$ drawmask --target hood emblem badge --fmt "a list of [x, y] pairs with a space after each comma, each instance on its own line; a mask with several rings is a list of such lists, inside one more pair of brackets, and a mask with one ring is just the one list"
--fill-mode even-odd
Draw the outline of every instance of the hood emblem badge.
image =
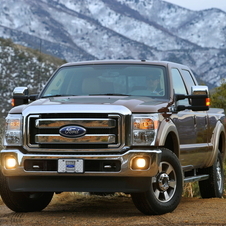
[[59, 134], [64, 137], [71, 138], [75, 138], [83, 136], [86, 134], [86, 129], [82, 127], [78, 126], [64, 126], [66, 127], [62, 127], [59, 131]]

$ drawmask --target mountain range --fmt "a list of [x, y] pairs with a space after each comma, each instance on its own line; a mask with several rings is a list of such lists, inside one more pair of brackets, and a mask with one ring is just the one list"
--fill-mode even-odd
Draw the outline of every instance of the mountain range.
[[200, 82], [208, 85], [212, 88], [220, 85], [226, 74], [226, 12], [215, 8], [199, 11], [194, 11], [160, 0], [0, 0], [1, 5], [0, 12], [0, 37], [9, 39], [18, 44], [35, 49], [41, 52], [49, 54], [68, 61], [78, 61], [98, 59], [136, 59], [159, 60], [167, 60], [188, 65], [193, 71]]

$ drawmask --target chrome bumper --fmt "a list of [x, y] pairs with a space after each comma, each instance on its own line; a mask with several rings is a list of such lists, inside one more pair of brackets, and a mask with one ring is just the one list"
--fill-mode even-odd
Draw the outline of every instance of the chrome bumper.
[[[44, 154], [25, 154], [21, 153], [18, 149], [14, 149], [8, 150], [5, 149], [0, 152], [1, 165], [2, 171], [5, 176], [17, 176], [21, 177], [28, 176], [58, 176], [62, 177], [69, 176], [82, 176], [80, 177], [89, 176], [95, 176], [102, 177], [100, 176], [127, 177], [151, 177], [157, 174], [162, 152], [160, 149], [150, 150], [129, 150], [123, 154], [118, 154], [96, 155], [94, 154], [90, 155], [86, 155], [82, 154], [80, 155]], [[84, 161], [89, 160], [105, 160], [112, 161], [116, 160], [120, 161], [121, 166], [119, 172], [109, 172], [108, 170], [99, 172], [92, 171], [92, 172], [86, 170], [82, 173], [58, 173], [57, 170], [51, 171], [39, 171], [38, 169], [26, 171], [24, 167], [24, 162], [27, 160], [58, 160], [61, 159], [83, 159]], [[135, 157], [142, 157], [147, 155], [150, 159], [149, 167], [145, 170], [133, 170], [131, 167], [131, 160]], [[7, 169], [4, 162], [7, 156], [14, 156], [17, 161], [17, 166], [13, 169]]]

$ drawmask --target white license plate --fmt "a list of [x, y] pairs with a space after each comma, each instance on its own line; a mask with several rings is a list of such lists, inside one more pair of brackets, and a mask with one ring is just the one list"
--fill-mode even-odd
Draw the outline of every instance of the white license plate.
[[59, 159], [58, 162], [58, 172], [61, 173], [83, 173], [84, 171], [84, 163], [83, 159]]

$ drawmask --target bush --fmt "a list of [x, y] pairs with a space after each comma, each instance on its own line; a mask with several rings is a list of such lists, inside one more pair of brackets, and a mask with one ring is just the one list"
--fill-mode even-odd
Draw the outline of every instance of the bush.
[[226, 98], [226, 79], [225, 79], [221, 81], [223, 82], [222, 83], [221, 86], [215, 88], [211, 96], [211, 107], [218, 108], [223, 108], [226, 112], [226, 100], [225, 102]]
[[200, 197], [199, 188], [198, 182], [194, 182], [192, 183], [186, 183], [184, 186], [183, 195], [181, 196], [186, 197]]

